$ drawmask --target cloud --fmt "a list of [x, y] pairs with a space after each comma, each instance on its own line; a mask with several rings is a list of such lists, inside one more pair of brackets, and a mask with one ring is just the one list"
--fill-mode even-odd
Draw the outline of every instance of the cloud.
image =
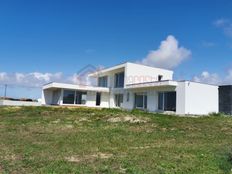
[[195, 76], [193, 77], [193, 81], [206, 83], [209, 84], [217, 84], [221, 83], [221, 80], [218, 74], [217, 73], [213, 73], [211, 74], [207, 71], [202, 72], [199, 76]]
[[229, 23], [229, 20], [228, 19], [220, 18], [222, 19], [217, 19], [217, 20], [213, 22], [215, 26], [220, 27], [222, 27]]
[[191, 56], [191, 51], [183, 47], [180, 47], [178, 41], [174, 36], [170, 35], [165, 39], [167, 40], [162, 41], [158, 49], [150, 51], [148, 55], [140, 62], [144, 64], [157, 67], [163, 68], [172, 69], [176, 67]]
[[39, 72], [23, 73], [18, 72], [16, 73], [12, 73], [0, 72], [0, 85], [7, 84], [10, 86], [12, 86], [12, 85], [16, 87], [18, 86], [27, 88], [28, 87], [33, 87], [40, 88], [45, 84], [51, 82], [69, 83], [72, 84], [80, 84], [85, 85], [96, 84], [96, 81], [89, 77], [88, 74], [90, 73], [86, 72], [84, 74], [78, 73], [80, 74], [76, 73], [69, 75], [65, 75], [61, 72], [53, 73], [43, 73]]
[[16, 81], [20, 83], [21, 82], [22, 82], [25, 77], [26, 76], [22, 73], [15, 73], [15, 75]]
[[217, 45], [213, 42], [206, 41], [202, 41], [202, 46], [206, 48], [210, 48], [215, 46]]
[[0, 84], [19, 85], [27, 87], [40, 87], [44, 84], [53, 81], [61, 81], [62, 79], [62, 75], [64, 75], [60, 72], [56, 73], [43, 73], [39, 72], [25, 73], [12, 73], [12, 74], [4, 72], [0, 72]]
[[225, 73], [227, 74], [223, 77], [222, 78], [219, 74], [215, 73], [210, 73], [207, 71], [203, 71], [199, 76], [195, 76], [193, 77], [193, 81], [205, 83], [210, 84], [221, 85], [232, 84], [232, 69], [230, 69]]
[[62, 75], [62, 73], [60, 72], [54, 74], [50, 73], [42, 73], [38, 72], [34, 72], [27, 75], [31, 76], [36, 79], [40, 81], [49, 82], [56, 79], [60, 79]]
[[5, 81], [8, 77], [7, 78], [7, 73], [5, 72], [0, 72], [0, 81]]
[[225, 34], [226, 35], [230, 37], [232, 37], [232, 24], [231, 20], [222, 18], [220, 19], [219, 19], [215, 21], [214, 22], [213, 24], [217, 27], [222, 29]]

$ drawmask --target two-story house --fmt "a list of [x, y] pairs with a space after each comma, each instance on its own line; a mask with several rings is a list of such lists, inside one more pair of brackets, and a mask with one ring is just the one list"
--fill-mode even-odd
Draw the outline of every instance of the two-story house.
[[213, 112], [218, 112], [218, 86], [187, 81], [173, 81], [173, 71], [127, 62], [122, 64], [98, 71], [89, 75], [89, 76], [97, 79], [97, 85], [95, 86], [76, 85], [72, 84], [56, 83], [55, 82], [44, 85], [42, 93], [42, 103], [45, 105], [70, 105], [79, 106], [98, 107], [131, 109], [141, 109], [153, 112], [171, 112], [182, 115], [189, 114], [194, 114], [201, 115]]

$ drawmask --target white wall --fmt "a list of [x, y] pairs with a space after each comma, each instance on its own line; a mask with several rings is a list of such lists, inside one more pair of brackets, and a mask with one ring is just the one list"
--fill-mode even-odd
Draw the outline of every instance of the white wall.
[[5, 100], [0, 100], [0, 105], [7, 106], [41, 106], [41, 103], [39, 102], [35, 102], [23, 101], [19, 101]]
[[52, 103], [52, 98], [53, 94], [52, 90], [46, 89], [44, 90], [42, 90], [42, 99], [41, 97], [42, 101], [42, 104], [45, 105], [51, 105]]
[[55, 105], [60, 103], [61, 95], [61, 89], [56, 89], [58, 90], [53, 90], [52, 100], [52, 104], [56, 104]]
[[[98, 107], [96, 105], [96, 92], [94, 92], [88, 91], [87, 94], [87, 99], [86, 106], [94, 107]], [[109, 107], [109, 95], [110, 94], [106, 93], [101, 92], [101, 100], [100, 107]]]
[[187, 82], [181, 82], [177, 83], [179, 84], [177, 88], [177, 114], [189, 114], [202, 115], [206, 115], [213, 112], [218, 112], [219, 108], [218, 103], [218, 86], [216, 86], [204, 84], [194, 82], [190, 82], [186, 81]]
[[101, 102], [100, 107], [108, 108], [109, 106], [109, 94], [107, 93], [101, 93]]
[[86, 106], [88, 106], [92, 107], [96, 106], [96, 92], [90, 91], [87, 92], [87, 98], [86, 96], [87, 101], [86, 102]]
[[158, 81], [158, 76], [161, 75], [163, 76], [162, 80], [172, 80], [173, 78], [173, 71], [171, 71], [163, 69], [146, 66], [132, 63], [128, 63], [126, 64], [125, 79], [125, 84], [141, 83], [145, 82], [154, 81]]
[[185, 113], [186, 107], [185, 109], [186, 105], [185, 107], [186, 99], [185, 93], [186, 83], [184, 82], [178, 82], [178, 86], [176, 88], [176, 113], [182, 115], [186, 114]]

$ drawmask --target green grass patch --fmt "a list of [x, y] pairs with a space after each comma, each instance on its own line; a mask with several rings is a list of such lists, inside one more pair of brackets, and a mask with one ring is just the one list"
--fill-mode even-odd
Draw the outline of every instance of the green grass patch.
[[175, 173], [192, 174], [200, 173], [209, 174], [230, 174], [232, 167], [232, 117], [227, 117], [213, 114], [205, 117], [193, 118], [148, 113], [136, 110], [130, 112], [116, 109], [67, 108], [63, 107], [0, 107], [0, 173], [111, 173], [130, 173], [171, 174]]

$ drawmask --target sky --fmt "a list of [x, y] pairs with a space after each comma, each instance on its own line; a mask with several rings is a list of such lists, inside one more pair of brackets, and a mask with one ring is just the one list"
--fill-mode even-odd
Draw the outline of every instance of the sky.
[[4, 84], [8, 84], [7, 95], [11, 97], [18, 97], [41, 98], [41, 86], [51, 81], [75, 83], [79, 70], [88, 65], [96, 67], [107, 67], [128, 61], [174, 70], [174, 78], [179, 81], [184, 79], [213, 84], [232, 84], [232, 0], [197, 0], [193, 1], [179, 0], [106, 0], [36, 0], [1, 0], [0, 5], [0, 96], [4, 95]]

